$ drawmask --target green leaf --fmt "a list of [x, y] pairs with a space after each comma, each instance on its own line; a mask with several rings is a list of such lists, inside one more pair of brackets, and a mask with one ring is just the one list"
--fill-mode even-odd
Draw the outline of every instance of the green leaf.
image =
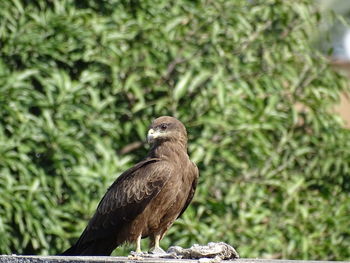
[[188, 90], [188, 83], [192, 75], [191, 71], [184, 74], [186, 75], [184, 75], [182, 76], [176, 85], [173, 92], [173, 98], [177, 101], [181, 99], [186, 93]]

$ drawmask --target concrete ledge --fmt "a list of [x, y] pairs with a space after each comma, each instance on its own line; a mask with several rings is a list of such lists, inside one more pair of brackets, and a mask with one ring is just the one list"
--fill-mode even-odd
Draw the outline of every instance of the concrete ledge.
[[[106, 263], [110, 262], [117, 263], [197, 263], [199, 260], [177, 259], [151, 258], [144, 258], [141, 260], [133, 260], [129, 258], [125, 257], [89, 256], [29, 256], [11, 255], [0, 255], [0, 263], [57, 263], [61, 262], [80, 263]], [[236, 259], [234, 260], [225, 260], [222, 262], [229, 263], [282, 263], [350, 263], [349, 261], [317, 261], [295, 260], [281, 260], [259, 259]]]

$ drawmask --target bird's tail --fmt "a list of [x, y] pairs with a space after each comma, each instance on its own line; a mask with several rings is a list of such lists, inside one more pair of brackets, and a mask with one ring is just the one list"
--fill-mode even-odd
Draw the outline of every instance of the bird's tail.
[[73, 246], [63, 252], [57, 255], [62, 256], [68, 256], [79, 255], [76, 250], [76, 246], [74, 244]]
[[115, 243], [115, 240], [111, 239], [100, 239], [98, 240], [94, 240], [90, 242], [82, 244], [78, 242], [74, 245], [65, 251], [58, 255], [67, 256], [109, 256], [113, 251], [116, 247], [120, 245]]

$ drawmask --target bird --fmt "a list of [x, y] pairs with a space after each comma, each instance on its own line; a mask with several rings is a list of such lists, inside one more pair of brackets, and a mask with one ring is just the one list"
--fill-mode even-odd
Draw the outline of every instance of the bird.
[[135, 165], [124, 172], [113, 182], [99, 203], [97, 209], [79, 238], [75, 244], [60, 255], [109, 256], [115, 248], [125, 243], [136, 243], [136, 253], [142, 253], [141, 246], [141, 238], [150, 237], [150, 251], [154, 253], [166, 253], [160, 246], [160, 241], [177, 218], [182, 215], [193, 199], [199, 176], [199, 172], [195, 163], [191, 161], [187, 152], [187, 130], [180, 120], [170, 116], [162, 116], [155, 119], [150, 125], [147, 135], [147, 140], [151, 147], [146, 157]]

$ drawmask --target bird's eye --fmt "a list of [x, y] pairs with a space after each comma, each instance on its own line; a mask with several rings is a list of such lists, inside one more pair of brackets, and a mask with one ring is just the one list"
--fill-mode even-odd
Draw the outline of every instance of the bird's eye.
[[167, 124], [161, 124], [160, 127], [160, 129], [164, 131], [165, 130], [167, 129]]

